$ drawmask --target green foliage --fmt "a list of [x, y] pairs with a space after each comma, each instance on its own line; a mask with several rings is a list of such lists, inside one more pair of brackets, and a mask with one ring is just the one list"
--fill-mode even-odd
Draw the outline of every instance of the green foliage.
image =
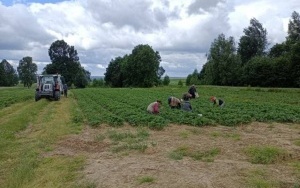
[[78, 73], [77, 71], [77, 73], [74, 84], [77, 88], [85, 88], [88, 84], [90, 77], [89, 75], [91, 74], [87, 71], [83, 69], [85, 68], [81, 68], [81, 71], [80, 69]]
[[142, 176], [144, 177], [139, 177], [138, 180], [139, 184], [148, 183], [154, 182], [155, 179], [153, 177], [149, 176]]
[[[84, 90], [71, 90], [77, 100], [79, 106], [88, 123], [93, 126], [98, 126], [103, 123], [118, 126], [128, 123], [133, 126], [143, 126], [158, 130], [162, 129], [170, 123], [177, 124], [184, 124], [198, 126], [220, 124], [230, 126], [249, 123], [254, 121], [267, 122], [290, 122], [295, 123], [300, 122], [300, 96], [298, 90], [286, 89], [253, 88], [219, 87], [198, 87], [200, 98], [190, 101], [194, 111], [190, 113], [175, 109], [170, 109], [167, 104], [167, 100], [170, 95], [175, 96], [180, 96], [187, 91], [186, 87], [176, 87], [173, 85], [169, 87], [145, 88], [88, 88]], [[147, 107], [152, 101], [159, 99], [163, 101], [161, 112], [157, 115], [153, 115], [146, 112]], [[225, 100], [225, 108], [213, 108], [209, 99], [212, 95]], [[200, 118], [198, 114], [204, 114]]]
[[62, 75], [65, 79], [66, 83], [70, 86], [73, 84], [77, 87], [78, 87], [82, 88], [86, 86], [90, 80], [90, 73], [87, 71], [82, 67], [81, 66], [77, 52], [77, 50], [75, 50], [74, 46], [70, 46], [63, 40], [58, 40], [54, 42], [53, 42], [50, 47], [48, 51], [48, 53], [52, 63], [45, 66], [44, 69], [44, 73], [47, 74], [56, 74], [58, 73]]
[[115, 143], [115, 145], [112, 149], [113, 152], [120, 152], [128, 150], [136, 150], [142, 152], [143, 152], [148, 148], [148, 144], [146, 141], [148, 138], [150, 134], [144, 129], [138, 129], [136, 133], [133, 133], [129, 131], [125, 132], [118, 132], [115, 130], [110, 130], [107, 132], [109, 139]]
[[13, 67], [7, 60], [3, 59], [1, 63], [0, 64], [0, 86], [13, 86], [18, 84], [18, 76], [15, 69]]
[[268, 57], [260, 57], [259, 56], [252, 58], [243, 68], [243, 74], [244, 84], [247, 85], [256, 86], [260, 86], [264, 87], [267, 86], [276, 86], [277, 74], [274, 74], [274, 68], [273, 70], [274, 65], [272, 59]]
[[29, 100], [33, 100], [34, 96], [32, 90], [25, 88], [11, 88], [9, 89], [0, 89], [0, 110], [6, 107], [11, 106], [11, 105], [16, 103], [25, 101]]
[[28, 88], [32, 86], [32, 85], [36, 80], [37, 65], [36, 64], [32, 62], [32, 57], [24, 57], [23, 59], [19, 61], [19, 67], [18, 65], [17, 69], [19, 76], [20, 80], [23, 82], [24, 86], [24, 87], [28, 87]]
[[104, 78], [107, 85], [114, 87], [127, 87], [131, 86], [136, 87], [151, 87], [155, 85], [159, 85], [161, 76], [164, 74], [165, 70], [159, 66], [161, 59], [159, 52], [155, 51], [148, 45], [138, 45], [133, 49], [131, 54], [123, 57], [118, 57], [110, 62], [107, 69], [106, 68], [105, 78]]
[[247, 153], [250, 157], [250, 159], [251, 163], [256, 164], [272, 164], [278, 161], [282, 161], [285, 156], [285, 152], [284, 151], [280, 149], [275, 147], [263, 146], [260, 147], [256, 146], [251, 146], [246, 149], [246, 155]]
[[179, 80], [178, 82], [178, 86], [182, 87], [183, 85], [183, 84], [182, 80]]
[[236, 54], [235, 42], [233, 36], [226, 39], [224, 34], [220, 34], [217, 39], [215, 39], [210, 48], [210, 51], [208, 55], [208, 60], [201, 71], [199, 76], [201, 83], [205, 84], [220, 85], [237, 85], [239, 84], [238, 80], [239, 72], [241, 65], [239, 58]]
[[247, 183], [250, 187], [263, 188], [269, 188], [278, 187], [278, 183], [270, 179], [267, 173], [264, 169], [256, 169], [248, 172], [246, 176], [247, 176], [247, 180], [246, 178]]
[[121, 69], [122, 65], [123, 58], [119, 57], [118, 57], [115, 59], [111, 60], [107, 68], [106, 69], [105, 78], [105, 83], [110, 86], [115, 87], [122, 87], [123, 85], [123, 73]]
[[292, 14], [292, 20], [289, 21], [288, 28], [288, 33], [287, 40], [292, 43], [299, 42], [300, 40], [300, 16], [298, 12], [294, 11]]
[[194, 151], [190, 148], [186, 146], [181, 146], [169, 153], [169, 156], [170, 158], [176, 160], [180, 160], [184, 158], [182, 157], [190, 157], [194, 159], [195, 160], [200, 160], [208, 162], [212, 162], [213, 161], [215, 156], [219, 154], [220, 150], [217, 148], [213, 148], [209, 150], [205, 151]]
[[264, 29], [262, 25], [257, 19], [253, 18], [250, 21], [250, 25], [249, 27], [244, 29], [244, 33], [245, 35], [240, 38], [239, 46], [238, 49], [238, 53], [241, 57], [242, 62], [243, 64], [247, 63], [250, 59], [256, 56], [261, 56], [264, 54], [268, 44], [267, 39], [267, 33], [266, 29]]
[[104, 81], [101, 77], [101, 79], [97, 79], [95, 77], [92, 81], [92, 85], [90, 86], [95, 87], [103, 87], [104, 85]]
[[170, 79], [168, 75], [166, 75], [163, 80], [163, 85], [168, 86], [170, 83]]
[[196, 85], [200, 83], [199, 78], [198, 70], [196, 68], [193, 73], [188, 75], [186, 81], [186, 86], [188, 86], [194, 84]]

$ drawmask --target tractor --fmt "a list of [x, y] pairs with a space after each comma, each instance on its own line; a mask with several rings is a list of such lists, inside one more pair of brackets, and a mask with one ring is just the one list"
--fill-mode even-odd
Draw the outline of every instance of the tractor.
[[57, 101], [60, 100], [60, 97], [63, 93], [64, 92], [63, 87], [63, 80], [64, 80], [62, 76], [58, 74], [49, 75], [51, 74], [47, 75], [37, 75], [37, 86], [35, 94], [35, 101], [37, 101], [42, 98], [53, 99]]

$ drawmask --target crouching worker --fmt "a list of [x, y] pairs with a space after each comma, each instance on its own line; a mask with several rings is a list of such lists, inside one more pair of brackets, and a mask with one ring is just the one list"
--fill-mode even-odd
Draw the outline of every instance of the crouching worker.
[[177, 98], [172, 96], [168, 98], [168, 103], [172, 110], [173, 109], [175, 108], [180, 109], [181, 107], [181, 101]]
[[219, 99], [218, 99], [214, 96], [213, 95], [210, 99], [211, 103], [212, 101], [214, 106], [215, 105], [222, 108], [225, 104], [225, 102], [223, 100]]
[[189, 95], [191, 94], [187, 93], [183, 95], [183, 101], [181, 105], [181, 109], [184, 111], [192, 111], [192, 107], [190, 101], [191, 96]]
[[159, 100], [157, 100], [157, 101], [152, 103], [148, 105], [147, 110], [149, 113], [154, 114], [158, 114], [159, 113], [159, 109], [162, 104], [163, 103]]

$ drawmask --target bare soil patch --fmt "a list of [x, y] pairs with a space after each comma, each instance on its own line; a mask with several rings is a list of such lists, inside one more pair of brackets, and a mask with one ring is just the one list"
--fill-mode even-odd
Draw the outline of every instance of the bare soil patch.
[[[130, 126], [126, 126], [119, 128], [114, 128], [104, 125], [98, 128], [94, 128], [86, 127], [82, 133], [78, 135], [72, 135], [59, 142], [55, 150], [46, 155], [75, 155], [82, 154], [87, 156], [87, 162], [83, 171], [85, 182], [91, 182], [97, 187], [199, 187], [249, 187], [253, 186], [253, 179], [264, 181], [275, 187], [292, 187], [299, 183], [299, 176], [291, 164], [296, 161], [300, 161], [300, 147], [293, 143], [300, 138], [300, 125], [275, 123], [269, 124], [255, 122], [248, 125], [233, 127], [218, 126], [214, 127], [194, 127], [182, 125], [170, 125], [161, 131], [147, 130], [150, 135], [147, 140], [148, 146], [146, 150], [142, 152], [135, 150], [128, 150], [120, 152], [112, 152], [112, 148], [115, 144], [107, 137], [107, 131], [113, 129], [118, 132], [133, 132], [137, 129]], [[285, 158], [274, 164], [252, 164], [249, 159], [244, 150], [251, 146], [272, 146], [283, 149], [287, 154]], [[179, 160], [172, 159], [169, 154], [180, 147], [184, 147], [197, 151], [207, 151], [215, 147], [220, 151], [211, 162], [199, 160], [186, 156]], [[147, 182], [139, 181], [145, 177], [152, 177], [151, 181]], [[97, 135], [106, 136], [101, 140], [97, 140]]]

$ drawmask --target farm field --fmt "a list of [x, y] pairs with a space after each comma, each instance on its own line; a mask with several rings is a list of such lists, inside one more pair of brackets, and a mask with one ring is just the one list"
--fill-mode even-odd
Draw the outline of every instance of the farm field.
[[[164, 187], [300, 187], [300, 89], [219, 87], [205, 86], [198, 86], [199, 98], [191, 101], [193, 109], [192, 113], [168, 109], [167, 100], [169, 96], [181, 97], [183, 93], [187, 91], [187, 87], [168, 86], [148, 89], [140, 88], [127, 88], [121, 89], [101, 88], [71, 89], [68, 98], [62, 97], [60, 101], [52, 101], [44, 99], [34, 103], [34, 89], [0, 89], [0, 187]], [[146, 106], [157, 99], [163, 100], [163, 107], [159, 115], [146, 114]], [[222, 109], [212, 106], [208, 99], [213, 95], [225, 100], [226, 106]]]

